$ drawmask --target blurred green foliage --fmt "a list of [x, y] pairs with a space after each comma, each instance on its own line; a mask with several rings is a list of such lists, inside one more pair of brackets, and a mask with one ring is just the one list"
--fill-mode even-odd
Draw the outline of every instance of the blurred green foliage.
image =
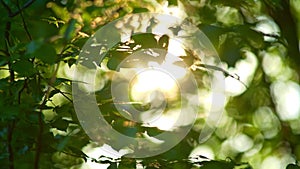
[[[109, 168], [135, 168], [138, 163], [148, 169], [155, 168], [193, 168], [214, 169], [252, 168], [249, 164], [257, 168], [267, 156], [275, 155], [282, 157], [289, 154], [287, 169], [300, 168], [295, 162], [300, 160], [299, 125], [299, 117], [292, 120], [282, 120], [277, 113], [276, 101], [272, 97], [271, 87], [276, 78], [266, 73], [263, 66], [264, 52], [277, 52], [286, 69], [292, 72], [289, 79], [298, 84], [300, 71], [299, 36], [297, 36], [299, 23], [299, 10], [287, 0], [261, 0], [257, 1], [225, 0], [184, 1], [170, 0], [166, 1], [160, 0], [155, 1], [111, 0], [104, 1], [100, 0], [89, 1], [69, 0], [56, 1], [40, 0], [1, 0], [0, 11], [0, 77], [0, 158], [1, 168], [21, 169], [32, 168], [38, 169], [49, 168], [78, 168], [87, 161], [103, 164], [109, 164]], [[130, 13], [149, 12], [156, 12], [157, 8], [167, 1], [169, 7], [181, 6], [190, 20], [207, 35], [217, 50], [222, 61], [230, 67], [235, 67], [238, 62], [245, 59], [244, 50], [252, 51], [257, 57], [258, 65], [253, 76], [253, 80], [248, 83], [249, 88], [239, 95], [229, 98], [226, 108], [226, 122], [221, 124], [214, 135], [205, 144], [209, 145], [216, 155], [214, 160], [198, 155], [202, 160], [192, 161], [189, 155], [196, 146], [200, 131], [193, 129], [181, 143], [167, 152], [157, 156], [140, 160], [136, 159], [112, 159], [108, 157], [93, 158], [83, 152], [83, 148], [90, 143], [90, 139], [83, 131], [76, 116], [71, 97], [71, 80], [63, 72], [64, 66], [71, 68], [76, 62], [80, 50], [86, 41], [97, 29], [113, 20]], [[135, 135], [146, 130], [151, 134], [155, 135], [161, 131], [156, 128], [147, 129], [137, 124], [132, 124], [123, 119], [106, 100], [110, 99], [105, 86], [99, 95], [98, 102], [104, 101], [100, 106], [106, 116], [106, 120], [118, 130], [129, 135]], [[223, 150], [226, 140], [238, 133], [242, 133], [253, 140], [253, 152], [238, 152], [227, 149]], [[135, 42], [145, 48], [150, 47], [163, 48], [162, 43], [163, 39], [155, 40], [153, 33], [134, 37]], [[280, 33], [266, 33], [255, 28], [260, 24], [257, 16], [266, 16], [279, 26]], [[115, 70], [125, 54], [112, 49], [108, 66], [111, 70]], [[254, 119], [263, 119], [266, 115], [259, 114], [262, 107], [269, 112], [270, 121], [259, 121]], [[267, 135], [272, 131], [274, 123], [274, 128], [279, 128], [273, 137]]]

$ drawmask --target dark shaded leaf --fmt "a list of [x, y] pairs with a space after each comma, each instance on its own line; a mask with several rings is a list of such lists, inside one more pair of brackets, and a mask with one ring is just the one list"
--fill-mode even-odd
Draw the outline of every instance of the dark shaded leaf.
[[52, 97], [56, 94], [60, 92], [58, 89], [54, 89], [56, 90], [52, 90], [49, 95], [48, 97], [51, 98]]
[[16, 72], [17, 72], [19, 76], [24, 76], [26, 77], [34, 75], [36, 72], [35, 68], [34, 67], [33, 63], [27, 60], [21, 60], [16, 62], [12, 65], [12, 69]]
[[150, 11], [146, 8], [134, 8], [133, 11], [133, 13], [138, 13], [146, 12]]
[[204, 169], [234, 169], [235, 165], [235, 164], [231, 162], [221, 161], [204, 161], [199, 164], [203, 165], [199, 168]]
[[242, 25], [231, 28], [233, 31], [240, 34], [240, 36], [245, 38], [249, 43], [251, 45], [255, 48], [262, 48], [264, 44], [264, 39], [263, 34], [260, 33], [252, 29], [251, 29], [250, 25]]
[[287, 169], [300, 169], [300, 167], [297, 165], [293, 164], [289, 164], [286, 168]]
[[7, 64], [8, 62], [8, 57], [3, 55], [0, 55], [0, 66], [3, 66]]
[[178, 1], [176, 0], [168, 0], [168, 6], [177, 6], [178, 5]]
[[118, 167], [120, 169], [131, 169], [136, 167], [136, 163], [135, 159], [126, 158], [122, 157]]
[[109, 169], [118, 169], [117, 165], [118, 164], [114, 162], [113, 164], [112, 162], [108, 168]]
[[238, 37], [232, 36], [234, 37], [230, 37], [226, 38], [225, 42], [221, 45], [219, 52], [220, 59], [228, 64], [229, 67], [234, 67], [237, 61], [241, 59], [241, 50], [240, 52], [241, 39]]
[[68, 66], [70, 67], [74, 64], [75, 64], [77, 60], [75, 58], [71, 58], [67, 60]]
[[57, 61], [57, 57], [55, 49], [51, 46], [51, 45], [45, 44], [43, 45], [35, 51], [33, 55], [37, 58], [39, 59], [45, 63], [49, 64], [53, 64]]
[[65, 120], [61, 118], [60, 118], [56, 120], [52, 123], [51, 122], [52, 127], [56, 128], [60, 130], [66, 131], [66, 129], [67, 129], [69, 125], [69, 121]]

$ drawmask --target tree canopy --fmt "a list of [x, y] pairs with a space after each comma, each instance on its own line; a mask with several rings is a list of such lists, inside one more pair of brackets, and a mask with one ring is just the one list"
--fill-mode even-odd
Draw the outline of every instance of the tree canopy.
[[[91, 1], [69, 0], [54, 1], [46, 0], [1, 0], [0, 11], [1, 18], [0, 33], [0, 161], [2, 168], [16, 169], [21, 168], [118, 168], [179, 168], [230, 169], [239, 168], [252, 169], [299, 169], [300, 149], [300, 88], [299, 83], [300, 65], [300, 1], [294, 0], [198, 0], [139, 0], [95, 0]], [[129, 150], [133, 152], [143, 150], [143, 157], [132, 158], [125, 155]], [[146, 144], [128, 142], [131, 138], [146, 139], [154, 144]], [[214, 88], [214, 75], [221, 75], [225, 80]], [[153, 69], [149, 72], [140, 72], [136, 69], [150, 66], [162, 68]], [[159, 14], [171, 15], [165, 20], [159, 21]], [[165, 144], [160, 142], [161, 133], [169, 141]], [[99, 124], [100, 111], [103, 123], [110, 127]], [[175, 58], [167, 67], [160, 66], [170, 62], [170, 58]], [[99, 112], [94, 110], [90, 103], [94, 103]], [[127, 137], [115, 136], [115, 132]], [[160, 117], [162, 121], [152, 122]], [[165, 68], [166, 72], [161, 74], [161, 70]], [[91, 51], [97, 55], [90, 56]], [[138, 72], [141, 76], [132, 75]], [[130, 79], [133, 84], [127, 84]]]

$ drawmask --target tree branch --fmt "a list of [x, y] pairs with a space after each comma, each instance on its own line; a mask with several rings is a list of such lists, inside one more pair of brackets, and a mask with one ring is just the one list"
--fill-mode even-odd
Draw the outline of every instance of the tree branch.
[[28, 0], [22, 7], [18, 9], [19, 10], [13, 13], [10, 13], [9, 17], [14, 17], [21, 13], [22, 11], [28, 7], [34, 2], [36, 1], [34, 0]]
[[41, 105], [40, 106], [40, 110], [38, 116], [38, 123], [39, 129], [37, 139], [36, 147], [36, 151], [34, 163], [34, 169], [39, 169], [39, 165], [40, 157], [42, 146], [42, 142], [43, 126], [42, 111], [43, 109], [41, 108], [45, 106], [43, 105], [46, 105], [47, 99], [47, 97], [45, 96]]
[[32, 41], [32, 38], [30, 34], [26, 23], [23, 15], [22, 9], [21, 9], [19, 4], [19, 0], [17, 0], [17, 4], [18, 10], [21, 12], [19, 12], [23, 23], [24, 29], [30, 41], [31, 39]]
[[192, 65], [192, 69], [198, 69], [205, 68], [218, 71], [221, 72], [226, 76], [228, 76], [239, 81], [247, 90], [248, 88], [248, 87], [245, 83], [241, 81], [240, 77], [236, 74], [233, 75], [231, 74], [227, 71], [220, 67], [214, 66], [215, 65], [202, 64], [198, 64], [196, 65]]
[[[13, 133], [15, 126], [15, 120], [10, 121], [12, 122], [8, 122], [8, 127], [7, 139], [9, 159], [9, 169], [14, 169], [14, 152], [12, 142], [13, 137]], [[5, 42], [5, 52], [3, 53], [6, 53], [9, 58], [10, 56], [9, 50], [10, 42], [10, 36], [11, 22], [9, 21], [7, 21], [5, 25], [5, 30], [4, 34]], [[12, 62], [8, 61], [8, 65], [10, 77], [10, 83], [13, 83], [15, 79], [13, 78], [15, 77], [14, 72], [11, 68], [11, 63]], [[12, 12], [8, 5], [2, 0], [1, 1], [2, 5], [4, 6], [8, 13], [9, 16]], [[10, 89], [9, 93], [11, 97], [13, 96], [12, 92]]]
[[2, 4], [8, 12], [9, 16], [13, 13], [12, 12], [8, 5], [2, 0], [1, 1]]

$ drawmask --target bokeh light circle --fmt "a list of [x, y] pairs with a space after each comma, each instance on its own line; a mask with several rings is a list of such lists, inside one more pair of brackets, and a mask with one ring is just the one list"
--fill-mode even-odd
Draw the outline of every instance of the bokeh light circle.
[[[213, 46], [208, 39], [199, 29], [189, 22], [169, 15], [150, 13], [130, 14], [100, 28], [86, 43], [82, 49], [78, 60], [72, 87], [74, 106], [80, 124], [92, 141], [99, 143], [99, 145], [106, 144], [117, 150], [128, 149], [127, 157], [138, 158], [151, 157], [166, 152], [178, 144], [189, 133], [195, 122], [201, 104], [197, 81], [190, 66], [185, 62], [173, 51], [167, 48], [167, 44], [160, 44], [160, 40], [167, 37], [177, 42], [186, 50], [191, 51], [204, 64], [217, 66], [221, 63]], [[207, 114], [206, 124], [202, 127], [198, 142], [206, 141], [213, 132], [222, 113], [225, 98], [222, 94], [224, 89], [224, 77], [222, 73], [210, 70], [212, 97], [211, 109]], [[110, 82], [109, 104], [114, 105], [114, 111], [110, 112], [116, 114], [127, 123], [133, 124], [130, 130], [135, 129], [134, 134], [128, 135], [115, 129], [113, 123], [119, 119], [107, 121], [105, 114], [100, 108], [104, 103], [99, 103], [97, 92], [103, 89], [95, 87], [100, 83], [106, 83]], [[154, 34], [159, 47], [147, 46], [133, 51], [125, 57], [120, 59], [107, 54], [119, 44], [129, 42], [134, 35]], [[96, 72], [92, 80], [86, 81], [87, 72], [100, 69], [106, 75], [101, 79]], [[160, 128], [161, 132], [154, 135], [150, 134], [151, 128]], [[158, 127], [163, 123], [169, 127]], [[111, 63], [116, 64], [111, 70]], [[121, 50], [127, 50], [126, 46]], [[142, 128], [146, 130], [137, 131]], [[124, 124], [124, 128], [129, 126]], [[112, 58], [116, 61], [111, 62]]]

